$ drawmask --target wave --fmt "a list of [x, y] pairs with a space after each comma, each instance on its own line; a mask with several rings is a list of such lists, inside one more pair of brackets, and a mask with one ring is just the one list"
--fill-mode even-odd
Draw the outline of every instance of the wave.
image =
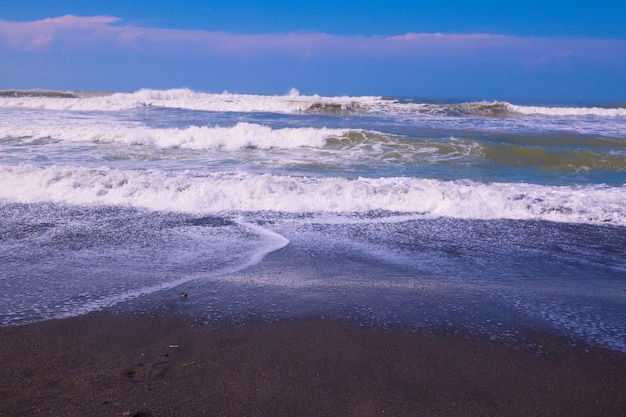
[[[116, 124], [100, 119], [95, 124], [71, 119], [71, 123], [60, 119], [32, 122], [28, 119], [15, 125], [0, 123], [0, 143], [31, 144], [40, 145], [59, 142], [92, 143], [110, 143], [137, 146], [148, 146], [164, 149], [185, 149], [215, 151], [235, 151], [243, 149], [278, 150], [294, 150], [273, 159], [274, 166], [325, 166], [339, 169], [365, 163], [381, 166], [399, 166], [414, 167], [421, 164], [463, 162], [473, 164], [482, 161], [503, 165], [575, 172], [598, 170], [626, 171], [626, 144], [623, 140], [601, 138], [585, 139], [573, 139], [569, 137], [535, 137], [501, 136], [496, 139], [472, 138], [412, 139], [404, 136], [364, 130], [303, 127], [273, 129], [265, 125], [243, 122], [227, 127], [190, 126], [185, 128], [152, 128], [136, 123]], [[245, 160], [244, 154], [238, 156]]]
[[464, 117], [470, 116], [479, 117], [488, 117], [492, 118], [513, 116], [514, 112], [509, 107], [509, 103], [503, 102], [479, 102], [457, 103], [446, 104], [438, 103], [407, 102], [399, 106], [398, 104], [389, 106], [399, 113], [411, 114], [411, 113], [431, 116]]
[[314, 128], [291, 128], [273, 129], [263, 125], [241, 122], [232, 127], [218, 127], [192, 126], [181, 129], [175, 128], [157, 129], [140, 126], [121, 127], [117, 126], [70, 125], [45, 127], [41, 126], [27, 127], [6, 126], [0, 128], [0, 138], [15, 138], [39, 140], [44, 139], [79, 142], [121, 143], [131, 145], [150, 145], [163, 148], [222, 149], [231, 150], [247, 148], [258, 148], [263, 149], [278, 148], [321, 147], [325, 145], [328, 138], [336, 138], [345, 136], [349, 131], [344, 129]]
[[279, 96], [271, 95], [234, 94], [226, 92], [220, 94], [196, 92], [188, 89], [154, 90], [148, 89], [143, 89], [133, 93], [119, 93], [93, 96], [85, 95], [77, 100], [69, 100], [59, 97], [3, 97], [0, 101], [0, 107], [13, 107], [79, 111], [111, 111], [150, 107], [173, 108], [192, 110], [231, 112], [269, 112], [284, 113], [307, 112], [315, 113], [326, 112], [330, 113], [349, 112], [364, 110], [381, 101], [380, 97], [323, 97], [316, 95], [307, 96], [301, 95], [295, 90], [286, 95]]
[[399, 163], [414, 164], [429, 156], [436, 156], [438, 161], [453, 160], [463, 157], [481, 155], [482, 148], [475, 140], [459, 141], [454, 139], [442, 140], [415, 140], [401, 136], [372, 131], [352, 129], [339, 129], [306, 127], [273, 129], [267, 126], [253, 123], [239, 122], [235, 126], [223, 127], [192, 126], [184, 128], [151, 128], [141, 125], [133, 125], [123, 126], [101, 122], [97, 125], [76, 123], [72, 124], [62, 123], [55, 126], [53, 121], [47, 120], [36, 125], [30, 121], [16, 126], [6, 125], [0, 127], [0, 141], [7, 143], [12, 141], [22, 143], [35, 142], [40, 143], [66, 141], [71, 142], [116, 143], [131, 145], [144, 145], [162, 148], [175, 148], [200, 150], [285, 149], [311, 148], [325, 150], [319, 157], [329, 163], [333, 157], [340, 157], [339, 163], [357, 160], [379, 160], [391, 163]]
[[153, 210], [195, 213], [220, 213], [274, 211], [290, 213], [366, 213], [376, 211], [407, 213], [422, 216], [474, 219], [527, 219], [577, 223], [626, 225], [626, 186], [552, 186], [511, 183], [479, 183], [472, 181], [447, 181], [401, 177], [372, 179], [320, 178], [283, 176], [266, 174], [258, 175], [239, 172], [217, 173], [179, 172], [174, 173], [155, 170], [136, 170], [95, 169], [60, 166], [42, 168], [30, 165], [0, 166], [0, 199], [24, 203], [47, 202], [81, 205], [107, 205], [140, 207]]
[[588, 116], [611, 117], [626, 117], [626, 108], [618, 107], [611, 108], [591, 107], [554, 107], [528, 106], [516, 105], [507, 103], [508, 109], [513, 112], [525, 115], [536, 115], [559, 116]]
[[31, 98], [35, 97], [42, 98], [78, 98], [78, 96], [70, 92], [55, 91], [47, 90], [0, 90], [0, 98], [22, 98], [27, 97]]
[[[602, 169], [614, 171], [626, 171], [626, 153], [617, 151], [608, 152], [601, 147], [606, 141], [597, 140], [598, 144], [592, 144], [586, 149], [564, 147], [556, 149], [527, 146], [519, 146], [508, 144], [491, 144], [482, 146], [480, 152], [486, 158], [497, 163], [510, 166], [539, 167], [545, 170], [555, 169], [570, 171], [591, 170]], [[616, 148], [622, 144], [618, 143]]]
[[405, 110], [398, 106], [391, 106], [400, 112], [412, 112], [429, 115], [438, 116], [463, 117], [467, 116], [495, 118], [538, 115], [558, 117], [579, 116], [618, 117], [626, 117], [626, 108], [616, 107], [612, 108], [590, 107], [554, 107], [532, 106], [517, 105], [506, 102], [495, 102], [474, 102], [447, 104], [413, 103], [405, 103]]
[[5, 90], [5, 94], [0, 93], [0, 107], [14, 107], [56, 110], [85, 111], [112, 111], [151, 107], [224, 112], [324, 113], [330, 114], [345, 113], [375, 113], [408, 115], [498, 117], [539, 115], [558, 117], [577, 116], [626, 117], [626, 108], [620, 107], [607, 108], [599, 107], [550, 107], [517, 105], [502, 101], [488, 102], [447, 103], [431, 103], [413, 100], [403, 100], [378, 96], [349, 96], [327, 97], [316, 95], [301, 95], [296, 89], [285, 95], [263, 95], [195, 92], [189, 89], [178, 89], [162, 90], [142, 89], [132, 93], [94, 94], [82, 93], [78, 94], [32, 90]]

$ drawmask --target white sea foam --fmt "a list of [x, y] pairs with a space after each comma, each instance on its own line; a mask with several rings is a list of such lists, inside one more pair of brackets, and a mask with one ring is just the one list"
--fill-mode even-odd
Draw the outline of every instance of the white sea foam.
[[626, 226], [626, 186], [551, 186], [510, 183], [478, 183], [471, 181], [447, 181], [403, 177], [370, 179], [316, 178], [281, 176], [267, 174], [259, 175], [238, 172], [222, 173], [166, 172], [155, 170], [133, 170], [95, 169], [55, 166], [43, 168], [23, 164], [22, 166], [0, 166], [0, 198], [11, 201], [27, 203], [38, 202], [132, 206], [158, 210], [195, 213], [237, 212], [244, 211], [279, 211], [293, 213], [344, 213], [367, 212], [380, 210], [429, 216], [475, 219], [529, 219], [597, 224], [602, 223]]
[[[206, 280], [209, 274], [205, 272], [199, 275], [187, 275], [183, 277], [153, 285], [149, 285], [115, 294], [89, 300], [78, 306], [73, 306], [65, 312], [51, 314], [51, 318], [63, 318], [81, 315], [100, 310], [147, 295], [166, 290], [175, 288], [187, 283], [200, 279]], [[289, 244], [289, 240], [282, 235], [257, 225], [240, 221], [237, 223], [251, 233], [258, 235], [262, 241], [255, 250], [252, 250], [248, 253], [240, 255], [242, 258], [239, 262], [225, 268], [214, 271], [210, 274], [213, 279], [219, 280], [222, 275], [227, 277], [222, 279], [228, 279], [229, 275], [236, 273], [259, 263], [269, 254], [283, 248]]]
[[0, 127], [0, 138], [10, 137], [40, 139], [48, 138], [56, 140], [79, 142], [121, 143], [132, 145], [150, 145], [164, 148], [215, 149], [225, 149], [260, 148], [264, 149], [275, 148], [319, 147], [325, 146], [327, 138], [344, 136], [349, 130], [321, 128], [289, 128], [275, 129], [257, 124], [241, 122], [231, 127], [192, 126], [181, 129], [173, 128], [157, 129], [140, 126], [125, 127], [104, 125], [82, 125], [78, 123], [60, 126], [29, 125], [31, 126], [8, 126]]
[[196, 92], [187, 89], [157, 90], [143, 89], [133, 93], [118, 93], [110, 95], [80, 98], [22, 97], [0, 97], [0, 107], [13, 107], [58, 110], [89, 111], [112, 111], [146, 107], [178, 108], [182, 109], [212, 111], [253, 112], [271, 112], [290, 113], [311, 110], [320, 110], [330, 106], [335, 110], [349, 110], [355, 107], [366, 107], [382, 101], [381, 97], [323, 97], [316, 95], [302, 96], [296, 91], [281, 96], [269, 95], [234, 94], [226, 92], [218, 94]]
[[611, 117], [626, 117], [626, 108], [618, 108], [582, 107], [554, 107], [532, 106], [524, 106], [511, 104], [507, 103], [507, 108], [514, 112], [526, 115], [568, 116], [588, 116]]
[[[176, 233], [162, 239], [173, 245], [165, 248], [156, 256], [169, 262], [191, 263], [199, 261], [212, 268], [202, 268], [201, 272], [187, 272], [183, 274], [151, 273], [137, 275], [133, 272], [98, 276], [98, 272], [102, 267], [98, 258], [101, 254], [107, 260], [116, 259], [131, 271], [156, 268], [154, 261], [137, 253], [129, 259], [125, 259], [131, 245], [125, 245], [125, 249], [118, 251], [100, 247], [97, 255], [86, 249], [71, 251], [77, 257], [68, 262], [72, 266], [63, 274], [72, 289], [68, 297], [67, 290], [55, 295], [54, 290], [42, 291], [41, 285], [46, 286], [47, 273], [42, 274], [37, 265], [28, 265], [30, 286], [23, 282], [17, 298], [14, 288], [10, 288], [4, 293], [0, 293], [0, 325], [4, 325], [43, 319], [61, 318], [80, 315], [106, 308], [157, 292], [172, 289], [196, 280], [228, 281], [233, 282], [233, 274], [260, 263], [265, 256], [288, 245], [289, 240], [276, 232], [238, 219], [233, 219], [233, 226], [221, 227], [216, 231], [206, 227], [181, 227], [176, 229]], [[81, 261], [89, 264], [89, 273], [75, 274], [76, 269], [81, 270]], [[161, 265], [162, 270], [167, 271], [168, 267]]]
[[572, 116], [626, 117], [626, 108], [578, 107], [553, 107], [517, 105], [505, 102], [483, 102], [452, 104], [433, 104], [410, 101], [401, 101], [374, 96], [337, 96], [301, 95], [295, 89], [286, 95], [268, 95], [236, 94], [225, 92], [221, 94], [197, 92], [187, 89], [156, 90], [143, 89], [132, 93], [117, 93], [109, 95], [86, 95], [81, 98], [69, 98], [50, 96], [20, 97], [0, 97], [0, 108], [7, 108], [11, 107], [56, 110], [85, 111], [113, 111], [147, 107], [176, 108], [193, 110], [243, 112], [274, 112], [283, 113], [306, 112], [331, 112], [352, 111], [403, 114], [421, 114], [440, 115], [462, 113], [491, 116], [499, 115], [503, 112], [512, 112], [525, 115]]
[[626, 352], [626, 337], [620, 318], [611, 317], [611, 311], [594, 311], [588, 307], [573, 309], [565, 304], [552, 300], [547, 302], [535, 296], [526, 297], [508, 292], [499, 292], [497, 296], [502, 297], [504, 303], [520, 311], [527, 317], [536, 317], [560, 329], [566, 329], [572, 334], [579, 338], [620, 351]]

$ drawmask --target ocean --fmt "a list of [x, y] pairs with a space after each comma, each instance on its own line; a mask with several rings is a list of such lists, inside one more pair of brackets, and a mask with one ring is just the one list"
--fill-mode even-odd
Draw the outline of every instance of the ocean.
[[212, 94], [182, 89], [161, 91], [144, 89], [133, 93], [77, 94], [40, 91], [5, 91], [0, 93], [0, 326], [80, 315], [94, 311], [179, 313], [206, 322], [248, 322], [313, 317], [337, 318], [369, 326], [402, 326], [414, 330], [462, 332], [524, 344], [530, 331], [541, 331], [626, 352], [626, 106], [608, 103], [525, 103], [366, 97], [329, 97], [302, 95], [294, 89], [287, 95]]

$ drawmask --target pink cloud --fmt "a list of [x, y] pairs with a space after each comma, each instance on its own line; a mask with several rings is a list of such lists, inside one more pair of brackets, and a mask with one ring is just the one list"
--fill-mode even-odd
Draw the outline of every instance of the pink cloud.
[[417, 57], [440, 57], [472, 59], [477, 56], [498, 54], [527, 66], [537, 66], [557, 60], [565, 61], [574, 57], [603, 58], [598, 51], [604, 51], [604, 59], [615, 59], [616, 54], [623, 57], [626, 53], [626, 41], [556, 39], [506, 36], [482, 33], [469, 34], [413, 33], [387, 37], [377, 36], [342, 36], [323, 33], [299, 33], [242, 34], [219, 32], [149, 28], [123, 24], [120, 18], [109, 16], [83, 17], [68, 15], [60, 17], [28, 22], [14, 22], [0, 21], [0, 47], [33, 53], [43, 51], [84, 52], [108, 50], [123, 53], [142, 53], [160, 57], [182, 56], [200, 58], [222, 57], [244, 59], [275, 54], [285, 57], [305, 60], [317, 57], [334, 58], [347, 57], [409, 59]]
[[455, 34], [433, 33], [408, 33], [403, 35], [389, 36], [391, 37], [384, 38], [391, 41], [406, 42], [417, 42], [430, 43], [434, 42], [459, 43], [463, 43], [481, 41], [499, 40], [506, 39], [506, 36], [483, 33], [467, 34]]
[[25, 47], [26, 50], [40, 50], [46, 48], [53, 43], [54, 39], [53, 35], [46, 34], [42, 34], [35, 39], [31, 40]]
[[28, 22], [14, 22], [0, 21], [0, 42], [15, 50], [32, 51], [52, 50], [56, 44], [67, 44], [71, 45], [78, 35], [101, 35], [112, 30], [111, 24], [118, 22], [119, 18], [107, 16], [81, 17], [71, 15]]

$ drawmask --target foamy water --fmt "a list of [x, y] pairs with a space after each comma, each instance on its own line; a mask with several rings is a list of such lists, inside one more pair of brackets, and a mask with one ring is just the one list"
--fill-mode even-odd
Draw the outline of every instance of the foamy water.
[[244, 211], [274, 211], [305, 214], [318, 212], [349, 213], [384, 211], [415, 214], [420, 216], [474, 219], [524, 219], [626, 226], [626, 187], [586, 186], [567, 186], [555, 187], [527, 184], [494, 183], [484, 184], [468, 181], [445, 181], [402, 177], [370, 179], [315, 178], [249, 174], [238, 172], [216, 173], [199, 175], [195, 172], [167, 173], [159, 171], [126, 171], [53, 166], [46, 168], [22, 165], [0, 168], [0, 198], [21, 203], [40, 203], [47, 202], [86, 205], [112, 205], [164, 211], [205, 214]]
[[[7, 93], [0, 98], [0, 321], [6, 324], [75, 315], [102, 309], [138, 310], [168, 308], [210, 320], [270, 319], [308, 315], [329, 315], [367, 323], [456, 329], [521, 340], [525, 328], [536, 328], [626, 351], [624, 280], [626, 276], [626, 108], [594, 105], [539, 106], [499, 101], [436, 102], [378, 97], [325, 97], [291, 92], [283, 97], [175, 90], [93, 95], [40, 92]], [[178, 295], [181, 290], [195, 295], [183, 301]]]

